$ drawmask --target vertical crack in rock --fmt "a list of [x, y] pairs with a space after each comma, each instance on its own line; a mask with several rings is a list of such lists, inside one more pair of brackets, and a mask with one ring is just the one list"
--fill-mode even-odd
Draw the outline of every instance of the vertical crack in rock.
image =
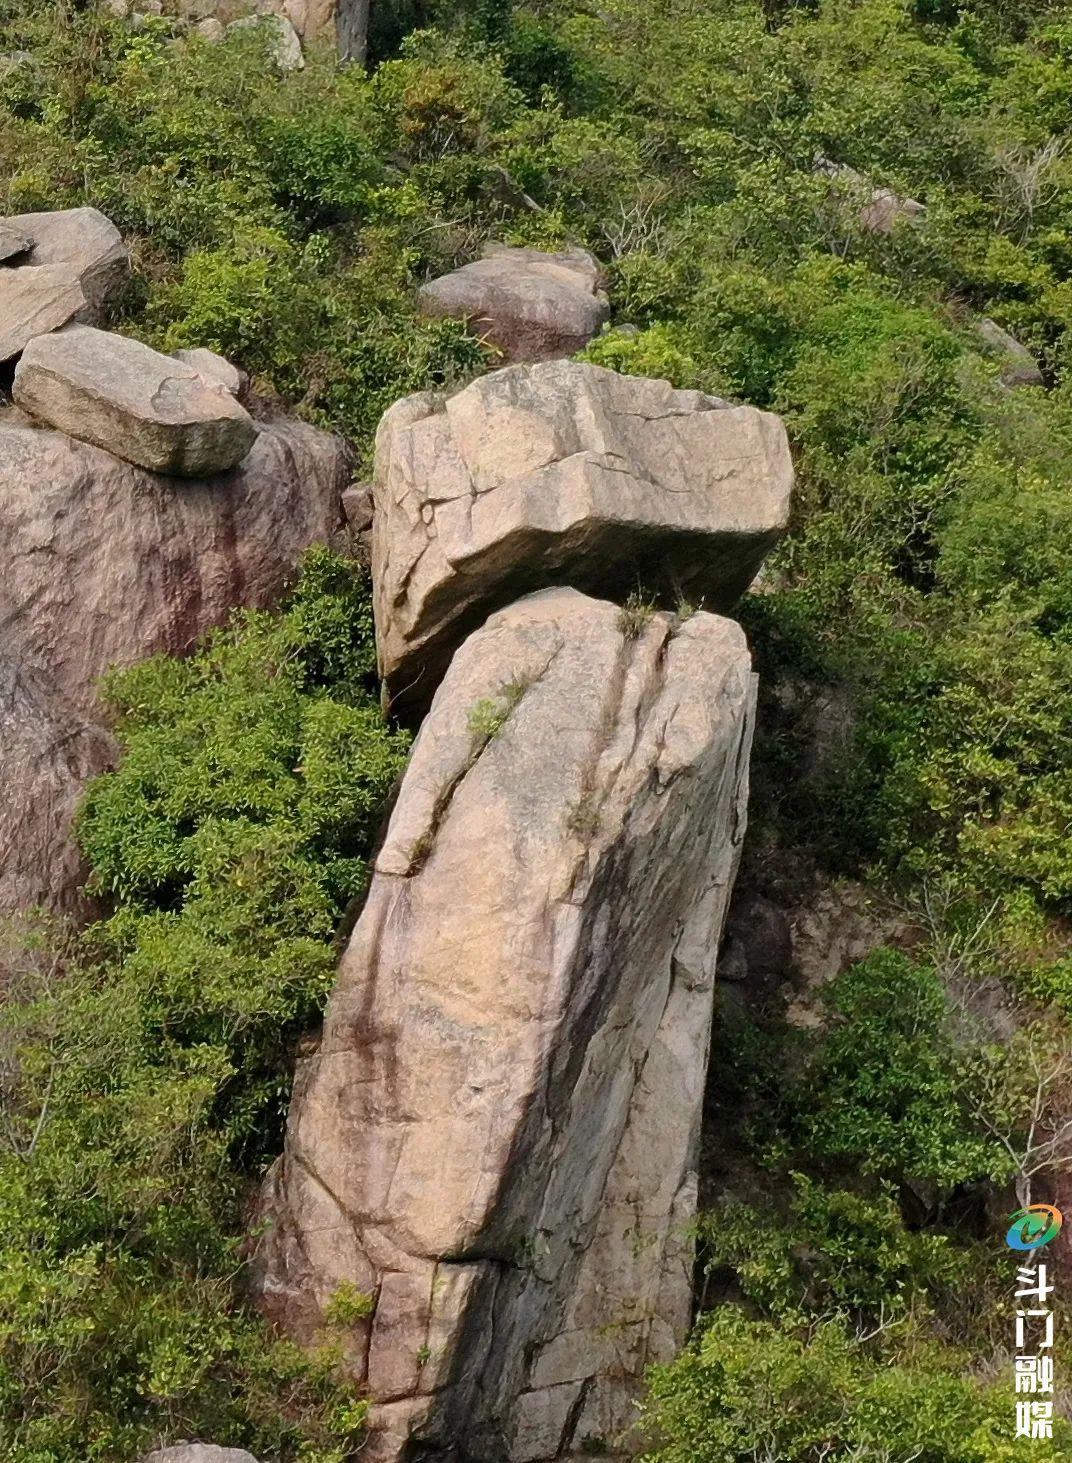
[[[298, 1071], [285, 1152], [268, 1181], [254, 1282], [266, 1312], [297, 1335], [312, 1338], [335, 1291], [345, 1283], [377, 1297], [375, 1315], [352, 1328], [351, 1365], [372, 1399], [369, 1462], [551, 1463], [600, 1444], [622, 1458], [638, 1449], [628, 1431], [641, 1372], [680, 1343], [689, 1319], [691, 1256], [686, 1232], [695, 1202], [695, 1167], [713, 997], [715, 957], [742, 834], [755, 684], [742, 631], [718, 616], [653, 614], [630, 640], [619, 608], [567, 588], [531, 595], [496, 614], [458, 649], [419, 735], [325, 1019], [323, 1043]], [[507, 717], [474, 748], [471, 710], [513, 682], [525, 688]], [[424, 857], [414, 866], [413, 843], [425, 840]]]

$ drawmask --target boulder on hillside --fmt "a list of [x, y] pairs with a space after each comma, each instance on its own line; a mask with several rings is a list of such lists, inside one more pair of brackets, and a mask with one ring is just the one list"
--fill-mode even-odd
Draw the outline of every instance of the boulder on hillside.
[[854, 168], [820, 157], [815, 164], [815, 169], [835, 180], [832, 191], [837, 199], [856, 209], [857, 217], [866, 231], [878, 235], [890, 235], [900, 223], [918, 224], [925, 216], [927, 208], [915, 199], [902, 197], [889, 188], [874, 186], [870, 180]]
[[90, 327], [77, 326], [55, 334], [38, 336], [27, 345], [14, 374], [13, 398], [22, 409], [70, 435], [100, 446], [129, 462], [160, 473], [199, 477], [230, 470], [246, 456], [258, 433], [252, 418], [230, 393], [207, 381], [201, 372], [134, 340]]
[[861, 208], [859, 216], [862, 224], [869, 232], [880, 235], [891, 235], [899, 223], [917, 223], [925, 216], [926, 210], [924, 205], [911, 198], [902, 198], [890, 189], [877, 188], [872, 191], [871, 200]]
[[32, 242], [27, 261], [28, 266], [46, 266], [70, 270], [78, 280], [86, 300], [86, 307], [79, 318], [89, 323], [97, 323], [106, 307], [121, 293], [129, 274], [130, 256], [118, 229], [104, 214], [91, 206], [73, 209], [12, 215], [2, 220], [3, 225], [29, 237]]
[[556, 362], [513, 367], [483, 377], [449, 399], [428, 392], [404, 399], [388, 410], [377, 432], [373, 556], [378, 654], [388, 696], [416, 710], [427, 705], [456, 645], [493, 610], [534, 589], [560, 583], [621, 600], [634, 591], [723, 611], [745, 590], [788, 520], [793, 471], [784, 425], [772, 414], [590, 365]]
[[177, 349], [172, 354], [175, 359], [199, 372], [210, 383], [221, 386], [237, 399], [241, 400], [249, 390], [249, 375], [217, 353], [205, 348]]
[[689, 1328], [695, 1171], [719, 937], [743, 836], [755, 683], [742, 630], [703, 611], [684, 620], [658, 611], [637, 623], [615, 606], [560, 587], [527, 598], [496, 614], [458, 650], [416, 742], [362, 913], [343, 959], [318, 1051], [299, 1065], [284, 1152], [265, 1189], [265, 1230], [254, 1265], [255, 1291], [270, 1318], [311, 1340], [331, 1298], [344, 1283], [376, 1299], [373, 1315], [348, 1329], [350, 1365], [372, 1399], [369, 1463], [440, 1454], [497, 1463], [576, 1458], [586, 1438], [613, 1439], [635, 1419], [634, 1401], [645, 1367], [671, 1356]]
[[86, 313], [87, 301], [77, 277], [67, 266], [25, 266], [17, 268], [0, 265], [0, 361], [8, 361], [19, 355], [31, 339], [66, 326]]
[[583, 348], [601, 328], [609, 316], [609, 305], [598, 292], [599, 266], [589, 252], [578, 249], [555, 253], [491, 244], [486, 248], [484, 257], [422, 287], [419, 298], [425, 315], [466, 320], [477, 335], [500, 350], [506, 362], [535, 362], [568, 356]]
[[85, 780], [104, 766], [112, 753], [96, 686], [109, 665], [133, 663], [157, 652], [186, 653], [207, 630], [226, 622], [235, 606], [268, 606], [278, 598], [308, 544], [330, 541], [340, 522], [340, 496], [350, 477], [343, 444], [305, 424], [290, 421], [265, 425], [240, 468], [225, 478], [181, 483], [134, 468], [111, 454], [51, 430], [0, 426], [0, 540], [6, 549], [0, 599], [3, 650], [0, 671], [0, 914], [37, 903], [66, 912], [78, 907], [81, 864], [70, 836], [70, 820]]
[[983, 317], [975, 323], [975, 332], [988, 352], [1001, 361], [1000, 379], [1003, 385], [1010, 388], [1025, 386], [1042, 386], [1046, 383], [1035, 357], [1025, 346], [991, 319]]

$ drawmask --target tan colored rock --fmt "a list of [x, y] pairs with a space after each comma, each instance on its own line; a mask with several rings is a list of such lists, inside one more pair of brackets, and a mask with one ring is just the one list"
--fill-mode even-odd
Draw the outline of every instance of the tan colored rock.
[[248, 392], [249, 384], [248, 374], [217, 353], [205, 348], [178, 349], [172, 354], [174, 359], [194, 369], [210, 384], [221, 386], [237, 399], [241, 400]]
[[482, 258], [423, 286], [418, 297], [425, 315], [465, 320], [479, 337], [499, 349], [507, 363], [542, 361], [572, 355], [590, 341], [610, 316], [608, 303], [598, 292], [599, 266], [591, 255], [581, 249], [555, 253], [491, 244]]
[[38, 336], [27, 345], [15, 371], [13, 398], [22, 409], [66, 433], [99, 446], [132, 463], [162, 473], [198, 477], [232, 469], [246, 456], [258, 433], [252, 418], [229, 393], [206, 381], [202, 373], [137, 341], [110, 332], [79, 326], [56, 334]]
[[639, 586], [671, 605], [682, 599], [718, 612], [728, 609], [747, 586], [788, 520], [793, 471], [784, 425], [774, 415], [650, 380], [625, 376], [591, 365], [555, 362], [494, 372], [447, 399], [429, 392], [404, 399], [388, 410], [377, 432], [373, 553], [378, 652], [388, 692], [402, 709], [426, 707], [456, 645], [493, 610], [536, 588], [558, 583], [623, 600]]
[[116, 299], [126, 284], [130, 267], [129, 252], [114, 224], [96, 208], [83, 207], [66, 210], [30, 213], [11, 216], [2, 222], [33, 240], [28, 265], [62, 267], [72, 271], [80, 283], [88, 307], [78, 317], [88, 323], [97, 323], [108, 305]]
[[86, 312], [87, 302], [77, 277], [67, 266], [32, 266], [12, 267], [0, 265], [0, 361], [10, 360], [21, 353], [31, 339], [67, 325]]
[[53, 431], [0, 426], [0, 539], [5, 549], [0, 599], [3, 651], [0, 657], [0, 913], [37, 903], [68, 911], [77, 906], [81, 864], [70, 838], [70, 819], [85, 779], [104, 765], [111, 752], [95, 687], [111, 664], [129, 664], [157, 652], [186, 653], [208, 629], [225, 622], [236, 605], [267, 606], [277, 599], [307, 544], [329, 541], [339, 522], [339, 496], [349, 477], [343, 445], [303, 423], [281, 422], [265, 426], [241, 467], [225, 479], [177, 483], [132, 467], [111, 454]]
[[369, 1457], [385, 1463], [417, 1456], [418, 1442], [495, 1463], [572, 1458], [587, 1437], [613, 1437], [633, 1419], [632, 1403], [643, 1368], [670, 1356], [687, 1329], [691, 1288], [690, 1220], [719, 935], [742, 841], [755, 682], [740, 627], [708, 613], [629, 620], [617, 606], [556, 588], [529, 597], [496, 614], [457, 651], [421, 730], [327, 1014], [320, 1048], [300, 1065], [284, 1154], [265, 1193], [268, 1230], [256, 1262], [257, 1290], [265, 1312], [303, 1338], [313, 1338], [325, 1306], [344, 1282], [377, 1298], [373, 1317], [350, 1328], [349, 1354], [374, 1403]]

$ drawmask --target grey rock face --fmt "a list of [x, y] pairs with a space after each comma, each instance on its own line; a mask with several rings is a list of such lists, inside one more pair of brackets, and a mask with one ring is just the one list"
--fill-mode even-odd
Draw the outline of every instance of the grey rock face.
[[101, 447], [134, 464], [162, 473], [196, 477], [228, 470], [245, 458], [258, 432], [250, 416], [229, 392], [207, 382], [202, 373], [137, 341], [109, 332], [78, 326], [57, 334], [38, 336], [27, 345], [16, 369], [12, 396], [19, 407], [63, 431]]
[[983, 317], [975, 323], [975, 331], [989, 353], [1001, 360], [1001, 383], [1011, 388], [1023, 386], [1044, 386], [1044, 378], [1035, 358], [1025, 346], [991, 319]]
[[499, 349], [507, 363], [541, 361], [571, 355], [588, 343], [609, 317], [609, 306], [598, 293], [599, 268], [592, 256], [582, 249], [553, 254], [489, 244], [484, 257], [428, 284], [420, 290], [421, 309], [429, 316], [467, 320], [476, 334]]
[[262, 1307], [300, 1337], [312, 1336], [334, 1291], [345, 1282], [376, 1298], [375, 1314], [349, 1333], [351, 1363], [374, 1401], [369, 1460], [455, 1455], [495, 1463], [574, 1458], [588, 1438], [614, 1438], [633, 1421], [632, 1400], [644, 1366], [670, 1356], [689, 1325], [691, 1248], [685, 1233], [695, 1200], [695, 1164], [719, 936], [743, 834], [755, 681], [741, 630], [702, 611], [684, 621], [660, 612], [636, 626], [616, 606], [559, 588], [531, 596], [496, 614], [457, 651], [421, 730], [328, 1011], [320, 1050], [300, 1065], [285, 1150], [265, 1194], [270, 1225], [256, 1265]]
[[750, 407], [734, 407], [694, 391], [676, 391], [664, 382], [624, 376], [590, 365], [556, 362], [493, 372], [449, 399], [427, 393], [403, 399], [387, 412], [377, 432], [373, 555], [378, 652], [388, 692], [402, 708], [426, 706], [456, 645], [493, 610], [534, 589], [557, 583], [622, 599], [639, 587], [672, 605], [681, 599], [722, 612], [742, 593], [787, 522], [794, 471], [781, 419]]
[[87, 312], [87, 302], [77, 276], [65, 266], [24, 266], [16, 268], [2, 265], [0, 269], [0, 361], [10, 360], [18, 355], [33, 338], [67, 325]]
[[329, 541], [339, 521], [339, 496], [349, 477], [342, 444], [302, 423], [282, 422], [265, 426], [241, 467], [225, 479], [176, 483], [132, 467], [116, 457], [57, 432], [0, 426], [0, 540], [6, 548], [0, 588], [0, 855], [0, 912], [39, 903], [58, 910], [76, 905], [79, 861], [70, 838], [70, 818], [85, 778], [103, 767], [111, 752], [95, 687], [112, 664], [129, 664], [157, 652], [186, 653], [206, 630], [225, 622], [235, 605], [267, 606], [277, 598], [307, 544]]
[[80, 318], [93, 324], [123, 288], [129, 274], [129, 252], [114, 224], [95, 208], [83, 207], [67, 210], [20, 214], [4, 219], [5, 224], [29, 236], [33, 242], [28, 264], [67, 268], [78, 278], [89, 308]]

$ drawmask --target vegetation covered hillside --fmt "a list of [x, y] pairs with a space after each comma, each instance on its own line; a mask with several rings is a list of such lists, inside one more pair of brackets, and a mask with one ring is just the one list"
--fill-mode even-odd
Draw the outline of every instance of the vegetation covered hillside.
[[[1013, 1200], [1051, 1199], [1072, 1158], [1072, 628], [1072, 9], [1058, 0], [413, 0], [375, 7], [369, 72], [310, 51], [304, 69], [280, 76], [256, 28], [210, 43], [168, 14], [119, 17], [106, 7], [10, 0], [0, 15], [0, 203], [6, 213], [93, 203], [132, 241], [136, 267], [119, 326], [156, 345], [216, 348], [367, 458], [379, 414], [403, 392], [466, 379], [494, 362], [459, 324], [417, 318], [415, 288], [497, 239], [539, 247], [583, 243], [606, 263], [613, 326], [587, 349], [590, 361], [773, 408], [788, 420], [800, 471], [796, 523], [742, 613], [764, 681], [752, 824], [754, 865], [789, 849], [828, 879], [859, 878], [900, 912], [898, 949], [880, 949], [825, 987], [804, 1035], [769, 1012], [721, 1040], [714, 1101], [751, 1188], [702, 1220], [701, 1318], [691, 1347], [653, 1377], [645, 1413], [659, 1463], [1053, 1463], [1072, 1455], [1066, 1320], [1053, 1437], [1016, 1441], [1012, 1365], [1015, 1260], [1001, 1244]], [[130, 1460], [155, 1441], [200, 1435], [280, 1460], [325, 1463], [360, 1455], [362, 1403], [335, 1374], [336, 1336], [310, 1359], [270, 1336], [241, 1303], [245, 1204], [278, 1143], [295, 1043], [323, 1005], [338, 920], [363, 886], [365, 857], [405, 747], [373, 701], [367, 594], [351, 566], [314, 554], [288, 607], [243, 619], [188, 663], [154, 662], [115, 681], [124, 765], [92, 787], [82, 818], [83, 847], [115, 912], [83, 937], [13, 930], [2, 953], [9, 995], [0, 1023], [0, 1455], [17, 1463]], [[1043, 385], [1008, 387], [979, 321], [1009, 330], [1039, 361]], [[860, 210], [876, 186], [923, 204], [922, 214], [876, 233]], [[845, 710], [828, 756], [814, 757], [814, 687]], [[339, 1296], [339, 1327], [364, 1300]]]

